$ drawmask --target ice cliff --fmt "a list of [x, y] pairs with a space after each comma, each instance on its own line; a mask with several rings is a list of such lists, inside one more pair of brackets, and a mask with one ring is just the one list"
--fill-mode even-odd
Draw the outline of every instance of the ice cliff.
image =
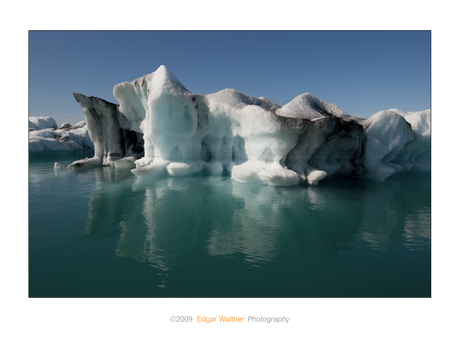
[[89, 166], [110, 165], [117, 167], [131, 167], [134, 174], [141, 179], [164, 175], [181, 176], [203, 173], [214, 175], [230, 174], [236, 182], [256, 182], [279, 186], [298, 185], [302, 180], [314, 185], [327, 176], [340, 175], [383, 180], [395, 173], [430, 171], [430, 110], [408, 113], [395, 109], [378, 112], [368, 119], [362, 119], [345, 114], [343, 110], [308, 93], [302, 94], [283, 107], [262, 97], [256, 98], [232, 89], [226, 89], [213, 94], [202, 95], [191, 93], [181, 83], [165, 66], [160, 66], [156, 71], [133, 81], [120, 83], [114, 87], [113, 93], [119, 105], [96, 98], [73, 93], [84, 113], [90, 138], [94, 142], [95, 157], [72, 163], [68, 168], [80, 168]]

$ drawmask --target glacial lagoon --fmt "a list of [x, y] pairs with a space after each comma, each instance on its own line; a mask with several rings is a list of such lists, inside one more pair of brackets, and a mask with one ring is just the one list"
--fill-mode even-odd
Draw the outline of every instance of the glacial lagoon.
[[84, 156], [64, 155], [51, 157], [29, 157], [29, 297], [431, 297], [431, 175], [400, 175], [388, 178], [385, 182], [373, 182], [334, 178], [324, 180], [318, 185], [304, 185], [293, 187], [274, 187], [265, 185], [237, 183], [228, 176], [164, 177], [153, 180], [140, 180], [128, 170], [103, 167], [79, 171], [53, 169], [54, 161], [66, 165]]

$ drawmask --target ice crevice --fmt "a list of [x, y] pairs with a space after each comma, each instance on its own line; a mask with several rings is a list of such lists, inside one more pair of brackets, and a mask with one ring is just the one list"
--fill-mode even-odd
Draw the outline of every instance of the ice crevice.
[[75, 99], [80, 103], [86, 120], [89, 136], [94, 144], [94, 157], [72, 163], [69, 168], [76, 169], [95, 166], [111, 165], [117, 168], [130, 168], [133, 174], [144, 179], [167, 175], [178, 177], [199, 174], [221, 175], [228, 174], [237, 182], [248, 183], [260, 183], [277, 186], [290, 186], [302, 183], [316, 184], [324, 178], [336, 175], [382, 181], [394, 174], [404, 173], [429, 172], [431, 163], [430, 110], [407, 113], [397, 109], [378, 112], [368, 119], [361, 119], [347, 114], [336, 105], [324, 101], [309, 93], [298, 96], [283, 107], [263, 97], [256, 98], [233, 89], [225, 89], [212, 94], [201, 95], [192, 93], [163, 65], [154, 72], [131, 82], [125, 82], [115, 85], [113, 93], [119, 104], [114, 104], [96, 97], [88, 97], [74, 92]]

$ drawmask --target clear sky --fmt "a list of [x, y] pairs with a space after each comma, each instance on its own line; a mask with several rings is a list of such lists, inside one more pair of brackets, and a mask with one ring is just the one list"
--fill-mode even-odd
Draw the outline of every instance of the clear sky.
[[154, 71], [163, 64], [180, 80], [190, 92], [202, 94], [213, 93], [226, 88], [233, 88], [256, 97], [263, 96], [283, 106], [299, 94], [309, 92], [326, 101], [335, 104], [350, 114], [366, 118], [381, 110], [396, 108], [406, 111], [418, 111], [430, 108], [431, 66], [431, 31], [29, 31], [29, 116], [53, 116], [59, 124], [66, 121], [74, 123], [84, 119], [80, 106], [73, 97], [72, 92], [99, 97], [118, 104], [112, 93], [115, 84], [125, 81], [130, 81]]

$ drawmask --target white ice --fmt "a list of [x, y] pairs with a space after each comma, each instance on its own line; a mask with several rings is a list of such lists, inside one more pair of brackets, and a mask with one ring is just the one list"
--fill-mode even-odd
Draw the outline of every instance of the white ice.
[[36, 130], [47, 129], [45, 128], [52, 129], [56, 129], [58, 128], [55, 120], [51, 117], [29, 117], [29, 129]]
[[[51, 117], [29, 117], [29, 152], [33, 154], [40, 152], [43, 153], [50, 153], [58, 151], [64, 151], [87, 150], [93, 149], [94, 145], [88, 133], [88, 129], [86, 127], [86, 123], [82, 121], [73, 126], [69, 124], [68, 127], [65, 123], [58, 128], [55, 120]], [[36, 128], [32, 128], [31, 124], [35, 127]]]
[[383, 180], [396, 173], [404, 173], [410, 171], [430, 171], [430, 111], [406, 113], [396, 109], [378, 112], [368, 119], [361, 119], [348, 115], [336, 105], [324, 101], [308, 93], [302, 94], [283, 107], [262, 97], [256, 98], [232, 89], [225, 89], [213, 94], [201, 95], [192, 93], [163, 65], [154, 72], [131, 82], [123, 82], [114, 87], [113, 93], [120, 105], [113, 104], [97, 98], [75, 94], [77, 101], [81, 104], [87, 123], [89, 134], [95, 146], [95, 158], [78, 162], [77, 166], [104, 164], [119, 167], [133, 167], [132, 172], [140, 178], [156, 177], [168, 174], [177, 177], [203, 173], [215, 175], [230, 174], [235, 181], [246, 183], [260, 183], [277, 186], [290, 186], [305, 182], [315, 184], [329, 176], [340, 175]]
[[385, 111], [380, 111], [372, 116], [364, 122], [367, 137], [365, 155], [365, 166], [370, 176], [377, 180], [383, 180], [397, 172], [412, 171], [425, 172], [431, 170], [431, 151], [430, 110], [407, 113], [397, 109], [392, 109]]

